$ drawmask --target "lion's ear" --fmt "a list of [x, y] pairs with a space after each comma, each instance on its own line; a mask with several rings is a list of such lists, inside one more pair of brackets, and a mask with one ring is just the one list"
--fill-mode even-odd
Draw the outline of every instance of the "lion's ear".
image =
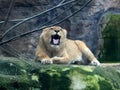
[[47, 31], [48, 29], [49, 28], [44, 28], [43, 31]]
[[48, 29], [49, 28], [44, 28], [42, 31], [41, 36], [40, 34], [40, 38], [42, 38]]
[[67, 30], [66, 29], [62, 29], [64, 33], [65, 36], [67, 36]]

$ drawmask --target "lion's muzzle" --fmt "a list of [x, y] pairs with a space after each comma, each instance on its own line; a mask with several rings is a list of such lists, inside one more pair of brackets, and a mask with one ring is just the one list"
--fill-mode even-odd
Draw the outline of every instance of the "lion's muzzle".
[[53, 35], [52, 34], [50, 44], [55, 45], [60, 45], [60, 38], [62, 37], [57, 34]]

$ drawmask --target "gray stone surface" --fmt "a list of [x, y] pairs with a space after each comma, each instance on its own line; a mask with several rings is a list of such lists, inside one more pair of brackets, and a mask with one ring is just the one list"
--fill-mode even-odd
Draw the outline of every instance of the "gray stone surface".
[[[75, 15], [64, 22], [63, 22], [59, 25], [68, 30], [68, 37], [72, 39], [79, 39], [85, 41], [88, 46], [96, 56], [97, 56], [99, 49], [99, 38], [101, 38], [101, 32], [102, 28], [100, 26], [102, 16], [103, 18], [106, 14], [107, 13], [120, 13], [120, 1], [118, 0], [93, 0], [91, 4], [84, 8], [83, 10], [76, 14]], [[15, 0], [15, 5], [13, 9], [9, 19], [11, 20], [16, 19], [23, 19], [44, 11], [52, 7], [57, 5], [61, 0]], [[58, 9], [53, 10], [50, 12], [40, 16], [29, 21], [16, 28], [16, 30], [12, 30], [5, 38], [5, 39], [3, 40], [8, 39], [23, 32], [29, 31], [41, 25], [47, 21], [58, 15], [67, 8], [71, 6], [69, 5], [65, 6]], [[22, 39], [18, 39], [17, 41], [10, 43], [11, 47], [12, 47], [21, 53], [19, 54], [22, 55], [22, 54], [29, 57], [34, 58], [34, 54], [40, 32], [37, 32]], [[10, 3], [10, 0], [1, 0], [0, 3], [0, 20], [4, 20], [6, 14], [8, 10], [8, 7]], [[81, 2], [76, 5], [74, 5], [72, 9], [68, 11], [56, 20], [58, 20], [58, 21], [65, 17], [65, 16], [70, 14], [79, 9], [87, 0], [82, 0]], [[11, 22], [7, 24], [6, 29], [15, 24], [15, 23]], [[54, 21], [55, 22], [50, 22], [52, 23], [56, 22]], [[67, 1], [69, 0], [65, 0]]]

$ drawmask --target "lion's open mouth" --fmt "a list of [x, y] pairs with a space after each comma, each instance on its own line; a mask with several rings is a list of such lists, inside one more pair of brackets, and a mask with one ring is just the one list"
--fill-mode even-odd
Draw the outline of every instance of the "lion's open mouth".
[[60, 45], [60, 37], [57, 33], [56, 35], [52, 35], [51, 37], [51, 41], [50, 44], [55, 45]]

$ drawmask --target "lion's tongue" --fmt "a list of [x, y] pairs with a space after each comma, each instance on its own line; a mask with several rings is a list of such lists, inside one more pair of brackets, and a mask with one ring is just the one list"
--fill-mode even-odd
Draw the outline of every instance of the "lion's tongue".
[[53, 43], [55, 44], [59, 44], [59, 39], [53, 39]]

